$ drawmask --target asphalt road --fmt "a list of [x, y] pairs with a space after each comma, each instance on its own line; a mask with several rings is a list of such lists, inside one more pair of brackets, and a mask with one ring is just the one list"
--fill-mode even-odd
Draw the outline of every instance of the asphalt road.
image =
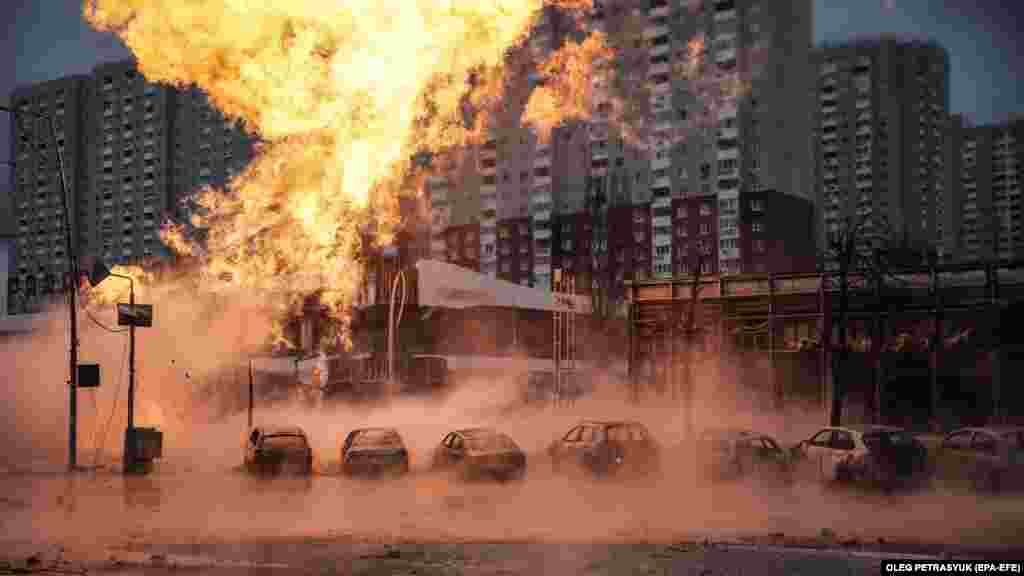
[[323, 475], [304, 480], [259, 481], [231, 472], [159, 472], [149, 477], [127, 478], [105, 471], [68, 477], [61, 474], [7, 474], [0, 477], [0, 565], [37, 571], [46, 567], [102, 573], [159, 573], [187, 569], [202, 573], [443, 574], [878, 574], [879, 554], [986, 555], [999, 550], [1012, 557], [1024, 531], [1024, 498], [1009, 496], [994, 498], [938, 493], [879, 495], [812, 485], [769, 487], [747, 482], [714, 487], [692, 484], [669, 471], [663, 479], [626, 484], [588, 482], [554, 476], [535, 466], [524, 482], [507, 484], [461, 483], [439, 475], [419, 473], [404, 479], [368, 482]]
[[245, 574], [329, 574], [369, 576], [407, 574], [424, 576], [461, 575], [641, 575], [670, 574], [712, 576], [740, 574], [779, 575], [807, 574], [877, 574], [882, 556], [847, 552], [685, 543], [670, 544], [410, 543], [377, 544], [338, 539], [307, 540], [301, 541], [253, 542], [201, 546], [155, 547], [148, 551], [109, 550], [107, 559], [75, 558], [66, 554], [36, 554], [30, 562], [26, 559], [12, 561], [8, 566], [42, 572], [46, 569], [68, 573], [109, 574], [165, 574], [186, 572], [224, 575]]

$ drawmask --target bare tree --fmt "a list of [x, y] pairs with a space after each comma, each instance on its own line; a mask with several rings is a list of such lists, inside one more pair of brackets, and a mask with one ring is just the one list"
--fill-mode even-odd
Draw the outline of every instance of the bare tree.
[[[842, 379], [842, 367], [847, 364], [849, 349], [848, 337], [849, 275], [862, 261], [863, 255], [859, 241], [867, 219], [866, 215], [854, 218], [850, 215], [839, 229], [829, 231], [826, 241], [826, 261], [837, 266], [840, 294], [838, 326], [839, 331], [838, 338], [839, 355], [832, 354], [832, 393], [830, 413], [830, 426], [837, 426], [841, 425], [843, 402], [846, 392], [845, 383]], [[831, 324], [826, 329], [824, 338], [831, 339]]]
[[[870, 220], [868, 214], [856, 217], [848, 216], [841, 228], [829, 232], [826, 242], [826, 259], [836, 265], [839, 278], [840, 298], [838, 320], [838, 356], [832, 353], [833, 392], [830, 413], [830, 425], [837, 426], [841, 424], [843, 403], [846, 392], [842, 369], [846, 364], [851, 346], [848, 337], [850, 286], [849, 277], [851, 273], [860, 273], [873, 292], [873, 306], [871, 347], [873, 387], [870, 402], [871, 416], [876, 422], [880, 422], [884, 391], [881, 359], [883, 344], [883, 320], [881, 316], [885, 282], [887, 277], [901, 283], [906, 283], [892, 274], [893, 265], [919, 264], [928, 260], [934, 283], [936, 261], [934, 247], [930, 246], [911, 248], [904, 237], [901, 242], [889, 235], [868, 235], [864, 233]], [[935, 383], [935, 367], [932, 363], [932, 386], [934, 395]], [[831, 326], [827, 326], [825, 338], [831, 338]]]
[[697, 327], [698, 300], [705, 286], [702, 281], [705, 264], [710, 261], [709, 256], [703, 255], [697, 257], [696, 271], [691, 276], [690, 300], [684, 321], [681, 324], [683, 340], [683, 368], [682, 397], [687, 438], [692, 439], [694, 434], [695, 394], [696, 379], [693, 373], [693, 360], [699, 340], [704, 332], [703, 327]]

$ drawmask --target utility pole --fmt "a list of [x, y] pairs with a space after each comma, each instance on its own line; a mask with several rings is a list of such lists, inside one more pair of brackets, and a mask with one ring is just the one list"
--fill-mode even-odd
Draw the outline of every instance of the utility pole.
[[941, 392], [939, 384], [940, 350], [943, 345], [943, 308], [938, 270], [938, 257], [936, 251], [932, 250], [928, 252], [928, 260], [930, 276], [930, 282], [933, 299], [934, 312], [933, 319], [933, 330], [930, 349], [930, 375], [931, 417], [934, 421], [939, 418], [940, 400]]
[[248, 389], [249, 393], [248, 404], [248, 430], [251, 431], [253, 426], [254, 395], [254, 375], [252, 358], [249, 358], [248, 367]]
[[[66, 250], [69, 258], [69, 277], [66, 287], [69, 306], [70, 334], [69, 367], [69, 397], [68, 472], [77, 471], [77, 386], [78, 382], [77, 365], [78, 332], [77, 317], [77, 293], [79, 286], [78, 259], [73, 240], [72, 213], [69, 209], [70, 201], [64, 165], [63, 148], [58, 142], [55, 126], [51, 117], [30, 113], [36, 120], [43, 120], [48, 124], [53, 144], [57, 154], [60, 177]], [[8, 112], [17, 120], [22, 113], [5, 106], [0, 106], [0, 111]]]
[[[136, 328], [134, 321], [129, 327], [129, 379], [128, 402], [128, 426], [129, 430], [134, 429], [134, 402], [135, 398], [136, 366], [135, 358], [136, 344], [135, 332]], [[132, 310], [134, 311], [135, 305], [134, 282], [130, 276], [116, 276], [126, 278], [130, 281], [130, 294], [129, 303]]]
[[873, 251], [872, 266], [872, 274], [874, 293], [874, 309], [872, 326], [873, 330], [872, 341], [872, 374], [873, 378], [872, 403], [872, 416], [875, 424], [882, 424], [882, 404], [883, 392], [882, 345], [884, 332], [882, 314], [883, 298], [882, 300], [883, 278], [884, 271], [883, 267], [881, 249], [876, 247]]
[[562, 334], [563, 320], [561, 312], [557, 309], [558, 301], [558, 296], [562, 291], [562, 269], [554, 269], [552, 277], [552, 291], [556, 306], [552, 316], [553, 320], [553, 364], [554, 368], [553, 379], [553, 397], [556, 407], [560, 403], [562, 391], [561, 386], [561, 374], [562, 368], [561, 364], [562, 352]]

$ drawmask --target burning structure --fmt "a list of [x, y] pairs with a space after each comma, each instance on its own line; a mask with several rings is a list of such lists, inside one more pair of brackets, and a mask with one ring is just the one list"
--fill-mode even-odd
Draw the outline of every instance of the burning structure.
[[[322, 383], [333, 391], [337, 386], [380, 385], [391, 379], [412, 390], [428, 390], [467, 377], [485, 375], [492, 378], [543, 377], [556, 385], [561, 375], [579, 370], [598, 360], [577, 345], [594, 334], [590, 297], [563, 291], [546, 291], [501, 280], [448, 263], [424, 259], [403, 268], [395, 260], [382, 262], [378, 269], [368, 274], [364, 289], [365, 301], [355, 310], [352, 321], [352, 350], [344, 351], [336, 346]], [[333, 333], [328, 312], [311, 297], [301, 317], [291, 321], [290, 332], [298, 338], [307, 356], [330, 348], [321, 344]]]

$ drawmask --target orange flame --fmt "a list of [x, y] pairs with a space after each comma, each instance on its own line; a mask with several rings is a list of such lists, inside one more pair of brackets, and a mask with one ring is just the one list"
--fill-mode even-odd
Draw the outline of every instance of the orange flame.
[[[411, 157], [419, 151], [446, 151], [474, 141], [483, 133], [508, 81], [505, 52], [521, 43], [543, 5], [542, 0], [444, 0], [412, 0], [398, 4], [359, 0], [342, 3], [313, 0], [260, 1], [235, 0], [84, 0], [84, 18], [98, 29], [117, 33], [133, 51], [147, 80], [181, 86], [195, 84], [207, 92], [214, 105], [263, 139], [255, 160], [222, 191], [208, 188], [198, 191], [192, 224], [209, 232], [203, 246], [194, 242], [180, 225], [168, 224], [161, 233], [164, 242], [195, 265], [164, 281], [203, 290], [248, 290], [287, 306], [296, 306], [304, 293], [317, 292], [344, 324], [361, 282], [360, 258], [366, 236], [378, 244], [390, 242], [399, 220], [397, 196], [410, 189]], [[548, 92], [539, 95], [533, 117], [550, 126], [565, 117], [585, 115], [586, 94], [578, 90], [593, 56], [605, 52], [599, 37], [566, 47], [545, 69], [553, 78]], [[551, 0], [552, 4], [579, 17], [591, 6], [590, 0]], [[571, 82], [562, 82], [553, 62], [565, 63]], [[467, 107], [477, 113], [473, 122], [464, 122]]]
[[541, 140], [546, 142], [552, 129], [562, 122], [589, 118], [596, 105], [591, 81], [595, 66], [613, 56], [611, 48], [605, 43], [603, 34], [595, 32], [579, 43], [569, 41], [542, 63], [539, 68], [546, 81], [531, 93], [523, 120], [534, 125]]

